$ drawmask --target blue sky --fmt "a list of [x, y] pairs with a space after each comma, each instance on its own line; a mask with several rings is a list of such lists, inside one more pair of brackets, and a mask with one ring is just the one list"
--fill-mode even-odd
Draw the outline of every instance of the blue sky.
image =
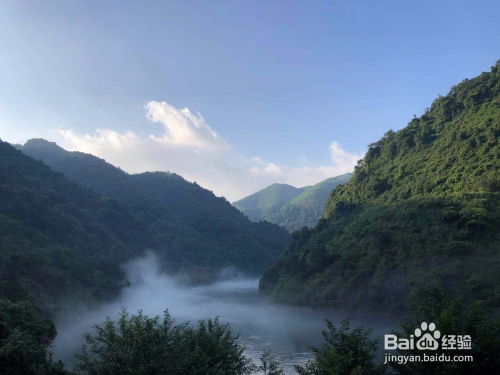
[[452, 85], [489, 69], [500, 56], [500, 1], [214, 1], [6, 1], [0, 2], [0, 137], [18, 143], [37, 135], [54, 140], [66, 147], [94, 153], [132, 172], [151, 169], [164, 169], [176, 172], [233, 200], [273, 182], [285, 182], [297, 185], [314, 183], [331, 174], [344, 172], [366, 150], [366, 146], [380, 137], [389, 129], [400, 129], [415, 114], [420, 115], [438, 94], [446, 94]]

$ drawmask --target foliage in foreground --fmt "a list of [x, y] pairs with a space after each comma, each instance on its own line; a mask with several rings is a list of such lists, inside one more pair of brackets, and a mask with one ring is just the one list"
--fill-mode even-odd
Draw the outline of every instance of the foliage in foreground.
[[[327, 328], [323, 333], [324, 340], [320, 348], [313, 348], [314, 359], [301, 366], [295, 367], [299, 375], [360, 375], [383, 374], [414, 375], [470, 375], [493, 374], [497, 373], [500, 366], [500, 359], [497, 355], [500, 351], [500, 320], [496, 318], [490, 318], [485, 315], [484, 309], [478, 304], [470, 306], [460, 300], [451, 298], [438, 289], [419, 291], [420, 304], [412, 306], [412, 315], [401, 324], [401, 332], [397, 333], [399, 337], [409, 337], [414, 334], [414, 330], [423, 322], [434, 322], [442, 334], [465, 335], [470, 335], [472, 339], [472, 346], [470, 350], [439, 350], [435, 352], [425, 354], [445, 354], [451, 358], [456, 355], [469, 355], [473, 356], [473, 361], [455, 362], [409, 362], [402, 364], [391, 362], [385, 365], [376, 364], [380, 359], [374, 360], [376, 349], [376, 343], [370, 339], [371, 331], [361, 327], [351, 329], [348, 321], [344, 321], [337, 327], [327, 320]], [[387, 353], [400, 356], [421, 356], [424, 352], [415, 349], [411, 350], [387, 351]]]
[[284, 375], [284, 370], [281, 368], [279, 363], [271, 352], [270, 350], [266, 350], [260, 357], [260, 364], [257, 368], [258, 374], [267, 375]]
[[[462, 301], [451, 298], [439, 290], [424, 290], [419, 293], [420, 304], [414, 306], [412, 316], [401, 325], [403, 338], [414, 333], [414, 329], [419, 326], [421, 322], [434, 322], [442, 334], [470, 335], [472, 339], [472, 345], [471, 350], [446, 350], [445, 354], [450, 356], [459, 355], [473, 355], [473, 362], [417, 362], [400, 365], [394, 364], [393, 368], [397, 374], [406, 375], [469, 375], [496, 374], [500, 368], [500, 359], [498, 355], [500, 351], [500, 320], [496, 318], [492, 319], [487, 317], [479, 304], [469, 306]], [[408, 355], [420, 355], [423, 353], [416, 350], [397, 353]]]
[[[150, 318], [142, 313], [131, 315], [124, 310], [116, 321], [108, 319], [96, 327], [95, 333], [86, 335], [86, 343], [81, 354], [77, 355], [78, 361], [77, 371], [83, 375], [111, 375], [115, 374], [134, 375], [186, 375], [284, 375], [283, 369], [271, 352], [264, 352], [260, 358], [260, 364], [254, 365], [243, 353], [244, 347], [240, 345], [229, 326], [221, 324], [217, 318], [199, 321], [197, 325], [176, 324], [167, 311], [163, 316]], [[371, 331], [362, 327], [351, 328], [348, 320], [341, 322], [338, 326], [327, 320], [327, 326], [323, 333], [323, 343], [317, 348], [313, 348], [313, 359], [296, 368], [299, 375], [373, 375], [386, 373], [403, 375], [494, 374], [500, 366], [500, 320], [487, 318], [479, 305], [469, 306], [436, 290], [425, 290], [419, 296], [420, 304], [414, 306], [412, 316], [401, 325], [400, 337], [408, 337], [422, 321], [433, 322], [443, 334], [466, 334], [472, 336], [472, 349], [467, 351], [447, 351], [447, 355], [465, 354], [474, 356], [474, 362], [448, 363], [436, 362], [381, 365]], [[0, 300], [0, 375], [66, 375], [62, 362], [53, 362], [50, 348], [55, 332], [54, 325], [29, 303], [16, 303]], [[422, 355], [417, 350], [391, 352], [397, 355]]]
[[314, 360], [309, 361], [303, 366], [295, 366], [299, 375], [368, 375], [381, 374], [384, 372], [382, 367], [375, 364], [373, 359], [376, 349], [376, 342], [370, 339], [371, 331], [362, 327], [351, 328], [348, 320], [345, 320], [337, 327], [330, 321], [326, 319], [327, 329], [322, 332], [324, 340], [323, 344], [318, 348], [313, 348]]
[[47, 319], [40, 316], [40, 311], [36, 309], [29, 302], [17, 303], [13, 303], [6, 300], [0, 299], [0, 375], [62, 375], [67, 373], [62, 368], [62, 363], [53, 361], [50, 349], [51, 343], [55, 336], [56, 332], [53, 324]]
[[254, 366], [243, 354], [244, 348], [237, 343], [237, 337], [227, 325], [222, 325], [217, 318], [199, 321], [195, 328], [187, 324], [176, 324], [166, 311], [162, 319], [158, 316], [151, 318], [140, 312], [136, 315], [130, 315], [124, 309], [116, 323], [108, 318], [103, 324], [97, 325], [95, 335], [87, 334], [82, 354], [77, 356], [79, 360], [78, 368], [81, 373], [92, 375], [130, 374], [139, 375], [153, 374], [158, 375], [241, 375], [253, 373]]

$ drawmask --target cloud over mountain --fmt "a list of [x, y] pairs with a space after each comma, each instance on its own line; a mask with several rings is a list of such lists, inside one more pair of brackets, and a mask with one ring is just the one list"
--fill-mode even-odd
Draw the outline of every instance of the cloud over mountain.
[[163, 170], [175, 172], [231, 200], [240, 198], [275, 182], [279, 182], [302, 186], [315, 183], [329, 177], [352, 171], [357, 160], [361, 159], [362, 155], [352, 154], [346, 151], [336, 142], [331, 142], [329, 148], [331, 165], [293, 167], [279, 165], [256, 156], [244, 157], [214, 130], [199, 113], [194, 113], [188, 108], [178, 109], [166, 102], [150, 101], [145, 106], [146, 118], [152, 122], [159, 123], [163, 126], [161, 135], [150, 134], [142, 135], [132, 131], [120, 132], [108, 129], [98, 129], [92, 134], [79, 134], [71, 130], [59, 130], [60, 142], [64, 148], [90, 153], [103, 158], [127, 171], [132, 173], [150, 170]]

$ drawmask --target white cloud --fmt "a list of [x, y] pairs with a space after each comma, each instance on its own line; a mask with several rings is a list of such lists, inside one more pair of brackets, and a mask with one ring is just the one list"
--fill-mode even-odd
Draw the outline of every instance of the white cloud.
[[158, 122], [163, 124], [165, 132], [161, 137], [150, 135], [150, 139], [156, 142], [168, 145], [175, 145], [205, 150], [218, 151], [226, 149], [227, 145], [205, 121], [201, 114], [193, 114], [187, 107], [179, 110], [165, 102], [150, 101], [146, 106], [147, 114], [147, 118], [153, 122]]
[[330, 143], [329, 147], [331, 162], [338, 168], [343, 169], [347, 171], [351, 170], [354, 165], [362, 158], [362, 155], [355, 154], [351, 154], [347, 152], [341, 148], [340, 144], [334, 141]]
[[59, 143], [67, 149], [85, 152], [98, 156], [127, 171], [133, 173], [156, 170], [176, 172], [188, 180], [194, 181], [231, 201], [241, 198], [275, 182], [286, 183], [297, 186], [309, 185], [336, 175], [352, 171], [355, 164], [363, 156], [345, 152], [337, 142], [330, 143], [329, 150], [332, 164], [324, 166], [290, 167], [282, 166], [255, 156], [246, 158], [239, 155], [208, 125], [200, 114], [193, 114], [188, 108], [178, 109], [165, 102], [150, 101], [146, 106], [146, 117], [153, 122], [160, 122], [163, 126], [163, 132], [160, 136], [154, 135], [142, 136], [130, 131], [122, 133], [111, 130], [99, 129], [93, 134], [78, 134], [70, 130], [61, 130]]

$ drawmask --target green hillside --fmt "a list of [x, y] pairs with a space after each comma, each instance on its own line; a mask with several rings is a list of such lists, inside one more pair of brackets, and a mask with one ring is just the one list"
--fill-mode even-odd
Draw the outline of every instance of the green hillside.
[[7, 143], [0, 141], [0, 297], [14, 301], [29, 299], [47, 311], [53, 311], [63, 302], [78, 301], [82, 302], [108, 298], [114, 295], [123, 285], [123, 274], [119, 265], [127, 259], [142, 253], [145, 243], [140, 224], [114, 201], [102, 197], [69, 181], [62, 175], [53, 171], [43, 164], [28, 157]]
[[275, 183], [251, 195], [233, 203], [233, 205], [251, 219], [251, 220], [256, 221], [269, 219], [273, 215], [278, 214], [283, 207], [294, 198], [298, 196], [303, 190], [290, 185]]
[[130, 175], [99, 158], [85, 153], [66, 151], [55, 144], [41, 139], [34, 139], [19, 148], [29, 155], [37, 159], [41, 159], [53, 169], [62, 173], [73, 182], [92, 190], [100, 195], [114, 199], [129, 212], [142, 225], [150, 247], [157, 251], [172, 270], [197, 268], [196, 275], [203, 275], [202, 269], [217, 269], [227, 266], [234, 266], [251, 273], [259, 273], [273, 261], [287, 245], [290, 236], [281, 227], [268, 223], [253, 223], [223, 198], [218, 198], [211, 192], [194, 183], [190, 183], [174, 173], [160, 172], [152, 172]]
[[346, 183], [352, 175], [351, 173], [345, 174], [330, 178], [312, 186], [304, 188], [302, 192], [282, 207], [279, 213], [271, 218], [270, 221], [283, 226], [290, 231], [298, 230], [304, 227], [312, 227], [318, 223], [324, 212], [324, 208], [330, 194], [333, 189], [340, 184]]
[[279, 300], [296, 303], [319, 304], [364, 309], [381, 309], [392, 312], [406, 309], [409, 303], [425, 290], [439, 289], [450, 295], [462, 297], [469, 301], [479, 301], [491, 309], [498, 310], [500, 306], [500, 191], [500, 65], [496, 64], [491, 71], [453, 87], [447, 96], [437, 98], [421, 118], [414, 118], [403, 130], [387, 132], [383, 138], [372, 144], [363, 160], [359, 163], [351, 180], [333, 191], [326, 206], [326, 218], [314, 228], [294, 233], [292, 243], [282, 258], [263, 275], [260, 286], [261, 290]]
[[324, 211], [324, 207], [330, 193], [337, 185], [342, 184], [348, 181], [352, 174], [348, 173], [339, 176], [330, 178], [312, 186], [297, 188], [284, 184], [274, 184], [251, 195], [232, 204], [252, 220], [257, 221], [263, 220], [283, 226], [289, 231], [293, 231], [303, 228], [304, 226], [311, 227], [315, 225], [321, 217]]
[[[70, 180], [65, 176], [0, 140], [0, 374], [33, 374], [62, 375], [70, 373], [63, 369], [63, 363], [53, 360], [51, 344], [57, 332], [51, 319], [62, 313], [69, 314], [73, 309], [85, 306], [90, 307], [117, 297], [119, 293], [128, 283], [121, 267], [127, 260], [143, 255], [145, 250], [153, 250], [163, 258], [165, 268], [178, 269], [187, 267], [199, 276], [199, 281], [207, 280], [213, 272], [227, 265], [239, 266], [249, 272], [257, 272], [272, 261], [288, 241], [289, 235], [284, 229], [270, 223], [252, 223], [226, 201], [174, 174], [164, 173], [147, 173], [131, 176], [95, 157], [79, 153], [69, 153], [53, 144], [42, 140], [30, 141], [25, 149], [32, 147], [49, 164], [58, 164], [61, 169], [66, 168], [95, 190], [106, 189], [99, 194]], [[202, 331], [203, 339], [216, 338], [218, 333]], [[210, 325], [210, 331], [220, 326], [223, 331], [227, 329], [214, 320]], [[180, 343], [176, 347], [188, 347]], [[186, 331], [186, 342], [190, 331]], [[210, 343], [210, 354], [214, 353]]]

